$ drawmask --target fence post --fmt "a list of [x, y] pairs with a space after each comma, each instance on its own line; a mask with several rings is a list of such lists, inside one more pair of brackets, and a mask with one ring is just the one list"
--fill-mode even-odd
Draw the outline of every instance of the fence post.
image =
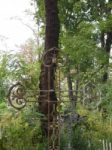
[[102, 142], [103, 142], [103, 150], [107, 150], [105, 148], [105, 143], [104, 138]]
[[108, 141], [106, 139], [105, 147], [106, 145], [106, 150], [108, 150]]
[[110, 141], [109, 144], [109, 150], [112, 150], [112, 145]]

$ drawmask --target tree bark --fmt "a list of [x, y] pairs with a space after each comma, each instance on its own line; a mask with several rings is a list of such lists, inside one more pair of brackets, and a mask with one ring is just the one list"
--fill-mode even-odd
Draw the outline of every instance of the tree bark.
[[67, 80], [68, 86], [68, 93], [70, 101], [72, 104], [74, 110], [75, 110], [76, 104], [77, 103], [76, 94], [75, 96], [73, 90], [72, 79], [70, 73], [70, 68], [68, 68]]
[[104, 41], [104, 35], [101, 41], [102, 45], [101, 43], [103, 49], [106, 51], [108, 59], [107, 60], [106, 67], [106, 71], [103, 76], [103, 82], [106, 82], [108, 79], [108, 72], [109, 60], [111, 48], [112, 40], [112, 32], [107, 32], [106, 35], [107, 33], [107, 38], [105, 42]]
[[[105, 51], [107, 54], [107, 58], [108, 56], [107, 62], [105, 66], [106, 66], [106, 70], [103, 76], [103, 80], [102, 78], [103, 82], [106, 82], [108, 79], [108, 74], [109, 60], [111, 48], [112, 40], [112, 31], [110, 28], [109, 30], [101, 33], [101, 43], [102, 47]], [[107, 17], [106, 19], [108, 20], [108, 17], [112, 14], [111, 10], [112, 12], [112, 8], [108, 7], [106, 7], [106, 11]], [[109, 5], [111, 2], [111, 0], [109, 0], [108, 3]], [[107, 36], [105, 40], [105, 38], [104, 34], [105, 35]]]
[[[59, 35], [60, 29], [60, 25], [58, 15], [58, 5], [57, 7], [58, 0], [44, 0], [45, 6], [46, 25], [45, 36], [45, 56], [41, 66], [40, 81], [39, 87], [40, 91], [39, 99], [39, 108], [41, 113], [43, 113], [46, 119], [45, 120], [41, 120], [42, 127], [44, 135], [47, 135], [48, 131], [48, 112], [50, 112], [51, 116], [50, 115], [49, 121], [53, 122], [52, 121], [53, 117], [52, 116], [53, 113], [56, 113], [56, 103], [57, 99], [55, 91], [55, 87], [54, 83], [55, 77], [56, 63], [53, 63], [53, 60], [54, 54], [56, 58], [58, 53], [58, 52], [56, 48], [58, 48]], [[55, 111], [54, 108], [54, 103], [55, 105]], [[51, 51], [49, 50], [52, 49]]]

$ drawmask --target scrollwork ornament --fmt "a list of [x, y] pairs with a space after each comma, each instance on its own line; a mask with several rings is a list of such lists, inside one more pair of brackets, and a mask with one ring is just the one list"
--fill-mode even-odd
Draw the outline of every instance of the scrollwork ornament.
[[[56, 58], [58, 51], [59, 50], [55, 47], [54, 47], [50, 49], [44, 53], [43, 58], [43, 63], [45, 67], [50, 67], [54, 64], [56, 63]], [[49, 58], [49, 59], [48, 60], [48, 58]]]
[[8, 100], [11, 106], [16, 109], [19, 110], [20, 110], [26, 106], [26, 101], [25, 96], [26, 92], [25, 94], [25, 89], [23, 85], [19, 82], [15, 84], [10, 87], [8, 95]]

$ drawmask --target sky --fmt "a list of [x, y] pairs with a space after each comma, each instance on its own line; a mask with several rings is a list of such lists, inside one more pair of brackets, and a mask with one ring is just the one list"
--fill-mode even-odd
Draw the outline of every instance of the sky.
[[3, 50], [3, 51], [14, 50], [18, 49], [18, 48], [21, 44], [25, 43], [26, 40], [33, 37], [33, 34], [31, 30], [27, 27], [19, 20], [16, 18], [21, 18], [23, 22], [29, 25], [33, 28], [34, 24], [35, 24], [33, 20], [33, 16], [29, 15], [26, 12], [26, 10], [34, 11], [34, 6], [31, 5], [31, 0], [0, 0], [0, 51]]

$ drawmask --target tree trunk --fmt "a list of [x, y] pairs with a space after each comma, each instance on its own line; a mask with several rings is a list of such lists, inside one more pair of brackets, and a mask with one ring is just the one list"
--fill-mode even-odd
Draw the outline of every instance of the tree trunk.
[[76, 104], [76, 94], [75, 96], [73, 90], [72, 79], [70, 73], [70, 69], [68, 68], [67, 80], [68, 86], [68, 92], [70, 101], [74, 110], [75, 110]]
[[[101, 45], [103, 49], [104, 49], [107, 54], [108, 60], [107, 58], [107, 62], [105, 66], [106, 66], [106, 70], [103, 76], [103, 80], [102, 78], [103, 82], [106, 82], [108, 79], [108, 74], [109, 60], [111, 48], [112, 40], [112, 31], [110, 28], [109, 31], [103, 32], [102, 30], [101, 37]], [[108, 19], [108, 17], [112, 14], [111, 10], [112, 12], [112, 8], [108, 7], [107, 8], [107, 13], [106, 11], [107, 17], [107, 21]], [[111, 2], [111, 0], [109, 0], [108, 3], [109, 5]], [[105, 40], [105, 34], [107, 36]]]
[[107, 33], [107, 38], [105, 42], [104, 43], [105, 38], [104, 40], [104, 35], [102, 36], [101, 41], [102, 48], [106, 51], [108, 57], [107, 62], [105, 66], [106, 66], [106, 71], [103, 76], [103, 82], [106, 82], [108, 78], [108, 74], [109, 60], [110, 55], [112, 40], [112, 32], [107, 32], [106, 35]]
[[[40, 81], [39, 87], [40, 91], [39, 100], [39, 108], [41, 113], [43, 113], [46, 119], [45, 120], [41, 120], [42, 128], [44, 135], [47, 135], [48, 133], [48, 121], [52, 122], [53, 117], [52, 114], [55, 113], [56, 113], [56, 103], [57, 99], [55, 91], [55, 87], [54, 83], [55, 77], [56, 63], [57, 62], [53, 63], [53, 57], [57, 57], [58, 51], [57, 52], [59, 38], [60, 26], [58, 15], [58, 9], [57, 4], [58, 0], [44, 0], [45, 6], [46, 23], [45, 40], [45, 52], [43, 61], [41, 66]], [[51, 114], [49, 120], [48, 119], [48, 112]], [[55, 105], [55, 111], [54, 108], [54, 103]]]

